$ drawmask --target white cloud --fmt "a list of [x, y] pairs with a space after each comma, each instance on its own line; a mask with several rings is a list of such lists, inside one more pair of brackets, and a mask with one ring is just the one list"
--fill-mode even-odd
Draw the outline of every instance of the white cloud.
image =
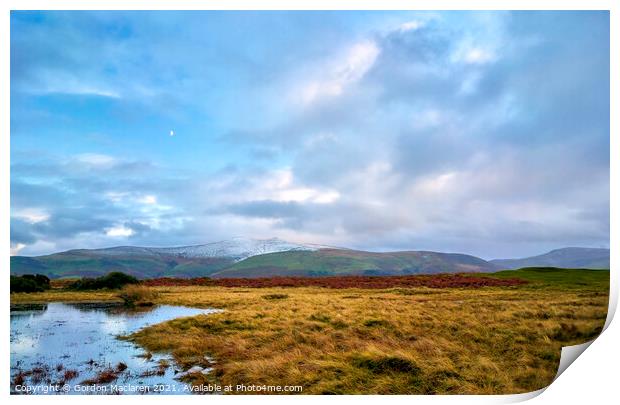
[[356, 43], [348, 49], [334, 62], [329, 62], [320, 71], [328, 71], [324, 76], [305, 82], [300, 89], [301, 101], [305, 104], [310, 104], [324, 97], [337, 97], [344, 93], [345, 88], [358, 81], [363, 77], [374, 64], [377, 58], [380, 53], [380, 49], [374, 41], [369, 40]]
[[26, 245], [22, 243], [18, 243], [16, 244], [12, 244], [10, 248], [10, 256], [13, 256], [18, 255], [21, 250], [26, 247]]
[[138, 202], [144, 204], [149, 205], [153, 205], [157, 204], [157, 200], [156, 196], [152, 195], [145, 195], [145, 196], [138, 198]]
[[[54, 248], [36, 248], [29, 237], [14, 241], [28, 244], [21, 252], [50, 252], [62, 248], [110, 245], [129, 235], [134, 243], [197, 243], [240, 234], [258, 237], [279, 236], [288, 239], [348, 246], [430, 248], [502, 254], [496, 247], [515, 255], [545, 230], [549, 243], [578, 244], [585, 240], [604, 240], [608, 229], [608, 128], [604, 126], [606, 105], [595, 93], [605, 86], [606, 49], [596, 47], [599, 36], [586, 25], [563, 23], [573, 29], [562, 32], [520, 15], [476, 14], [475, 18], [429, 18], [427, 13], [416, 13], [414, 17], [383, 18], [374, 28], [385, 31], [366, 32], [366, 40], [355, 43], [350, 31], [331, 42], [300, 48], [296, 39], [276, 71], [270, 57], [265, 65], [246, 66], [254, 72], [273, 71], [273, 78], [246, 89], [251, 96], [241, 104], [214, 93], [218, 115], [231, 118], [233, 134], [241, 111], [245, 136], [231, 136], [231, 150], [258, 146], [280, 154], [272, 161], [245, 161], [224, 152], [218, 162], [232, 163], [229, 168], [214, 172], [188, 162], [194, 173], [174, 171], [141, 176], [119, 170], [107, 177], [87, 168], [125, 167], [108, 155], [87, 154], [69, 161], [66, 185], [73, 185], [73, 178], [92, 176], [102, 187], [74, 194], [61, 190], [60, 175], [35, 180], [57, 188], [61, 198], [50, 196], [50, 213], [81, 205], [86, 211], [62, 210], [74, 223], [96, 219], [93, 232], [67, 231], [66, 237], [46, 226], [30, 226], [33, 236], [54, 240]], [[166, 110], [180, 100], [168, 100], [170, 94], [195, 95], [200, 110], [205, 107], [202, 68], [181, 85], [151, 93], [145, 81], [143, 91], [117, 86], [123, 96], [143, 100], [166, 100]], [[70, 83], [61, 90], [115, 96], [113, 83], [91, 80], [85, 70], [81, 83]], [[225, 208], [259, 200], [277, 202], [266, 218], [227, 214]], [[45, 197], [24, 187], [29, 199], [24, 206], [38, 206]], [[571, 103], [574, 94], [585, 94], [593, 111], [581, 113], [584, 103]], [[274, 170], [276, 162], [290, 162], [294, 169]], [[177, 66], [202, 66], [187, 60]], [[29, 214], [30, 223], [43, 217]], [[541, 65], [540, 55], [552, 55]], [[544, 81], [547, 70], [556, 74]], [[325, 59], [312, 59], [320, 51]], [[488, 156], [488, 160], [476, 160], [477, 155]], [[574, 38], [593, 39], [575, 43]], [[505, 57], [508, 63], [493, 63]], [[334, 44], [349, 41], [343, 48]], [[570, 236], [572, 232], [589, 236]]]
[[215, 206], [241, 203], [262, 200], [267, 200], [288, 203], [286, 202], [328, 204], [333, 203], [341, 198], [341, 194], [337, 189], [326, 187], [313, 187], [300, 183], [295, 177], [290, 166], [281, 169], [271, 170], [260, 176], [245, 178], [248, 183], [240, 190], [237, 185], [229, 185], [218, 180], [208, 188], [208, 202]]
[[[103, 88], [99, 88], [91, 86], [84, 85], [80, 86], [76, 86], [56, 91], [55, 92], [72, 94], [81, 95], [91, 95], [103, 97], [114, 98], [119, 98], [121, 97], [119, 93], [115, 91]], [[51, 93], [52, 91], [47, 90]]]
[[480, 48], [472, 48], [465, 53], [463, 59], [466, 63], [473, 64], [483, 64], [491, 62], [495, 60], [495, 55], [490, 51], [486, 49]]
[[290, 188], [279, 191], [274, 195], [274, 200], [284, 202], [312, 202], [322, 204], [332, 203], [340, 198], [340, 193], [334, 190], [321, 191], [321, 190], [310, 188]]
[[110, 191], [105, 193], [105, 197], [109, 200], [115, 203], [119, 203], [129, 195], [130, 194], [126, 192], [122, 192]]
[[332, 97], [341, 95], [343, 90], [342, 88], [342, 84], [337, 81], [314, 81], [307, 84], [302, 88], [301, 93], [302, 99], [305, 104], [309, 104], [322, 96], [328, 96]]
[[329, 190], [321, 192], [316, 191], [311, 200], [316, 203], [321, 204], [327, 204], [332, 203], [338, 200], [341, 196], [339, 192], [335, 190]]
[[40, 83], [30, 83], [24, 90], [36, 94], [58, 94], [79, 95], [103, 97], [117, 99], [121, 98], [121, 94], [116, 90], [104, 84], [100, 84], [88, 81], [84, 79], [78, 78], [71, 74], [55, 71], [47, 71], [39, 75]]
[[414, 190], [415, 190], [423, 194], [429, 194], [444, 193], [449, 196], [450, 187], [454, 185], [455, 180], [458, 178], [457, 173], [453, 172], [447, 172], [435, 176], [431, 176], [423, 178], [419, 181], [414, 184]]
[[117, 159], [111, 156], [103, 154], [93, 153], [86, 153], [75, 156], [75, 161], [81, 164], [95, 168], [108, 168], [112, 167], [117, 164]]
[[49, 213], [41, 209], [37, 208], [21, 208], [13, 211], [10, 216], [21, 219], [31, 224], [35, 224], [41, 222], [47, 221], [50, 217]]
[[143, 208], [154, 210], [155, 209], [169, 209], [170, 207], [165, 206], [158, 204], [158, 200], [156, 195], [150, 194], [139, 194], [123, 191], [124, 192], [114, 191], [109, 191], [104, 194], [106, 198], [116, 204], [130, 207], [138, 205], [142, 205], [147, 206]]
[[348, 52], [345, 62], [340, 74], [342, 79], [348, 82], [352, 81], [356, 81], [363, 77], [366, 73], [373, 65], [380, 52], [380, 50], [374, 41], [365, 41], [354, 45]]
[[[173, 206], [160, 204], [157, 196], [153, 194], [147, 194], [135, 193], [124, 191], [108, 191], [103, 195], [107, 200], [111, 201], [114, 205], [123, 209], [127, 212], [134, 222], [148, 227], [152, 229], [163, 230], [167, 230], [179, 228], [188, 218], [179, 214], [178, 210], [176, 215], [168, 215], [175, 210]], [[117, 226], [107, 230], [105, 235], [112, 236], [133, 236], [137, 233], [131, 229]]]
[[466, 37], [459, 42], [455, 47], [450, 57], [450, 61], [457, 64], [478, 65], [485, 65], [496, 61], [499, 57], [498, 52], [501, 46], [501, 41], [496, 38], [477, 39], [470, 37]]
[[[293, 172], [290, 168], [280, 170], [272, 171], [272, 178], [264, 183], [264, 189], [262, 193], [266, 199], [282, 202], [310, 202], [322, 204], [326, 204], [334, 202], [340, 198], [340, 194], [338, 191], [329, 189], [321, 189], [301, 186], [295, 184]], [[261, 190], [257, 192], [261, 195]]]
[[122, 225], [117, 226], [106, 229], [106, 235], [112, 237], [128, 237], [133, 235], [134, 231], [130, 228], [128, 228]]
[[406, 22], [400, 25], [398, 29], [399, 31], [404, 32], [410, 31], [414, 31], [422, 27], [423, 27], [424, 23], [420, 21], [416, 20], [411, 20], [413, 21]]

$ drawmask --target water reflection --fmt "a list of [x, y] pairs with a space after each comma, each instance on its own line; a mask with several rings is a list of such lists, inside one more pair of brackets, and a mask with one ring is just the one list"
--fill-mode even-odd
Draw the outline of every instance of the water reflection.
[[[42, 305], [32, 305], [11, 308], [11, 330], [10, 334], [12, 393], [18, 393], [27, 389], [36, 394], [57, 393], [48, 386], [61, 386], [59, 393], [85, 393], [81, 386], [97, 380], [97, 387], [117, 388], [156, 387], [160, 384], [168, 386], [164, 393], [180, 394], [188, 393], [186, 385], [174, 379], [175, 374], [181, 371], [174, 366], [170, 356], [153, 354], [151, 358], [140, 348], [131, 343], [117, 339], [118, 335], [129, 334], [146, 326], [181, 317], [212, 313], [216, 311], [176, 306], [160, 306], [129, 311], [121, 306], [51, 303]], [[109, 390], [98, 393], [111, 393]]]

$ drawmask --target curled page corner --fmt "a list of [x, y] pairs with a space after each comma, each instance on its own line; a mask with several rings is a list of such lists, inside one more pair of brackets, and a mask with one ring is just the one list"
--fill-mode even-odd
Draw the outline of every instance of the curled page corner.
[[584, 351], [597, 339], [592, 340], [582, 344], [570, 346], [566, 346], [562, 347], [560, 361], [556, 375], [554, 378], [554, 382]]
[[[562, 347], [559, 366], [553, 381], [555, 381], [586, 349], [598, 338], [595, 338], [590, 341], [581, 344], [570, 346], [566, 346]], [[613, 288], [610, 288], [608, 310], [606, 320], [602, 330], [599, 335], [603, 333], [608, 327], [613, 319], [614, 318], [618, 302], [618, 295]], [[540, 390], [528, 394], [533, 394], [531, 398], [534, 397], [545, 391], [548, 386]]]
[[504, 395], [501, 401], [495, 401], [507, 404], [518, 403], [524, 402], [534, 398], [543, 393], [548, 387], [544, 387], [535, 391], [517, 394]]
[[596, 339], [582, 344], [562, 347], [559, 366], [558, 365], [558, 370], [552, 382], [548, 385], [538, 390], [520, 394], [515, 394], [506, 396], [504, 403], [511, 403], [524, 402], [540, 395], [580, 356]]
[[[581, 344], [569, 346], [564, 346], [561, 350], [560, 361], [557, 372], [552, 382], [547, 386], [538, 390], [527, 393], [512, 395], [508, 396], [511, 398], [507, 402], [523, 402], [536, 397], [541, 394], [567, 369], [597, 338], [595, 338], [590, 341]], [[617, 304], [617, 295], [610, 289], [610, 297], [608, 311], [605, 323], [601, 334], [606, 330], [614, 317]]]

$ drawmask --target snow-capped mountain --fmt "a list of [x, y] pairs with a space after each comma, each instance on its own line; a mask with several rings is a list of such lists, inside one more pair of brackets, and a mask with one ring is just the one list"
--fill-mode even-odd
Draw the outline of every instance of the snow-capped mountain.
[[[141, 279], [166, 277], [181, 278], [209, 277], [214, 278], [234, 278], [351, 275], [370, 275], [374, 276], [395, 275], [476, 272], [490, 272], [507, 267], [504, 260], [498, 264], [465, 254], [418, 251], [370, 252], [319, 245], [292, 243], [276, 238], [266, 239], [237, 238], [199, 245], [175, 247], [143, 247], [123, 246], [100, 249], [79, 249], [35, 257], [11, 256], [11, 275], [42, 274], [51, 278], [98, 277], [116, 271], [121, 271]], [[578, 266], [590, 268], [600, 268], [609, 261], [609, 252], [571, 248], [552, 252], [538, 257], [556, 259], [560, 257], [564, 266]], [[586, 252], [593, 254], [595, 261], [582, 262]], [[525, 265], [548, 266], [548, 262], [543, 261], [532, 264], [528, 261]]]
[[264, 239], [253, 239], [240, 237], [236, 237], [231, 239], [222, 241], [198, 245], [175, 247], [142, 247], [124, 246], [102, 249], [89, 250], [92, 253], [96, 253], [110, 256], [131, 255], [149, 256], [149, 255], [182, 257], [183, 258], [228, 258], [238, 261], [252, 256], [270, 253], [289, 251], [312, 251], [325, 247], [316, 245], [291, 243], [278, 238]]
[[291, 243], [277, 238], [265, 239], [253, 239], [238, 237], [227, 240], [200, 245], [179, 247], [163, 248], [156, 248], [152, 250], [162, 254], [171, 255], [189, 258], [204, 257], [226, 257], [241, 260], [252, 256], [270, 253], [289, 251], [297, 251], [302, 250], [309, 251], [318, 250], [318, 246]]
[[174, 247], [150, 247], [122, 246], [98, 249], [78, 249], [35, 257], [19, 256], [11, 256], [11, 274], [44, 274], [51, 278], [72, 277], [94, 277], [104, 275], [113, 271], [121, 271], [139, 278], [176, 277], [204, 277], [232, 266], [254, 256], [292, 252], [302, 254], [318, 253], [322, 249], [331, 247], [319, 245], [292, 243], [277, 238], [265, 239], [253, 239], [237, 237], [227, 240], [199, 245]]

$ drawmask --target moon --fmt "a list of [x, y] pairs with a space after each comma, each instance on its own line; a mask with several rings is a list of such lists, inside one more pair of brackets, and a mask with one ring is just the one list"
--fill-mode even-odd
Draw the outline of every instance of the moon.
[[170, 130], [169, 135], [170, 137], [171, 135], [171, 137], [175, 135], [174, 130]]

